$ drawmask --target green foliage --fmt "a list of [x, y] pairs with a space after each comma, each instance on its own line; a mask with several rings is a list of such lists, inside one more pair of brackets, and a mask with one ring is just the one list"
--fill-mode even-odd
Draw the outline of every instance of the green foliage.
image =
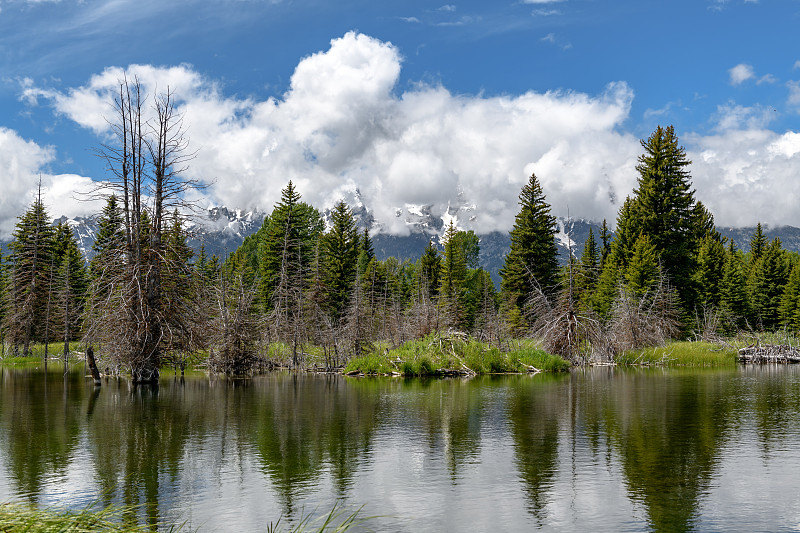
[[440, 255], [434, 246], [432, 240], [430, 240], [418, 262], [416, 273], [416, 281], [419, 287], [425, 291], [426, 295], [430, 298], [434, 297], [438, 293], [440, 281], [441, 269], [442, 268]]
[[558, 279], [557, 249], [554, 237], [556, 232], [556, 218], [550, 214], [550, 207], [547, 203], [537, 176], [533, 173], [519, 195], [521, 207], [511, 231], [511, 248], [506, 256], [504, 265], [500, 271], [502, 288], [516, 306], [521, 308], [537, 287], [550, 294], [555, 291]]
[[647, 235], [642, 234], [637, 239], [633, 249], [631, 258], [628, 264], [625, 274], [628, 289], [632, 291], [637, 297], [641, 297], [645, 295], [658, 280], [659, 272], [658, 255], [655, 247]]
[[751, 267], [747, 284], [748, 290], [748, 298], [756, 323], [766, 330], [770, 330], [778, 326], [780, 322], [780, 315], [779, 310], [784, 287], [788, 279], [789, 269], [788, 257], [782, 248], [780, 239], [775, 238], [766, 248], [761, 256], [755, 259]]
[[756, 261], [762, 257], [768, 246], [768, 241], [763, 231], [761, 223], [758, 222], [753, 236], [750, 241], [750, 258], [751, 264], [755, 264]]
[[[659, 257], [660, 264], [676, 288], [685, 312], [691, 311], [696, 303], [697, 296], [693, 278], [697, 252], [702, 238], [713, 226], [713, 218], [701, 203], [695, 201], [687, 168], [690, 164], [684, 148], [680, 146], [672, 126], [665, 128], [659, 126], [648, 139], [641, 141], [644, 151], [636, 168], [639, 173], [638, 184], [630, 205], [630, 213], [618, 223], [618, 238], [620, 231], [628, 235], [628, 242], [636, 243], [639, 235], [644, 235], [649, 238]], [[632, 247], [622, 251], [623, 258], [629, 258], [633, 251]], [[628, 267], [623, 259], [622, 266]]]
[[781, 298], [779, 310], [779, 316], [781, 325], [792, 331], [796, 331], [800, 330], [800, 263], [795, 263], [792, 269], [785, 286]]
[[[266, 311], [272, 308], [275, 291], [282, 279], [285, 286], [287, 276], [292, 277], [291, 283], [296, 290], [302, 290], [310, 284], [311, 275], [316, 245], [322, 233], [324, 226], [321, 216], [317, 210], [300, 200], [300, 195], [290, 181], [282, 191], [281, 199], [275, 206], [269, 219], [264, 222], [265, 227], [257, 250], [259, 257], [257, 271], [261, 277], [261, 295]], [[255, 243], [251, 242], [241, 251], [245, 256], [244, 264], [253, 269], [253, 261], [250, 252]]]
[[51, 225], [41, 198], [37, 198], [29, 209], [20, 217], [12, 236], [10, 261], [11, 265], [11, 273], [9, 281], [10, 290], [4, 324], [9, 340], [16, 346], [23, 343], [23, 355], [27, 354], [30, 342], [44, 338], [48, 329], [48, 298], [51, 288], [51, 275], [54, 269], [53, 243], [55, 230]]
[[744, 328], [751, 319], [747, 295], [747, 283], [746, 268], [742, 251], [736, 250], [732, 240], [726, 252], [722, 283], [720, 289], [720, 306], [734, 321], [738, 328]]
[[738, 352], [729, 346], [721, 346], [706, 342], [691, 342], [683, 341], [670, 343], [664, 346], [646, 348], [624, 352], [615, 358], [618, 365], [654, 365], [672, 367], [736, 367]]
[[600, 253], [592, 229], [590, 228], [589, 234], [584, 244], [579, 265], [577, 265], [575, 276], [576, 293], [580, 301], [587, 302], [596, 289], [599, 278], [601, 261]]
[[376, 352], [351, 360], [346, 367], [345, 372], [358, 372], [366, 374], [386, 374], [397, 373], [407, 376], [424, 376], [456, 371], [483, 374], [490, 373], [529, 372], [534, 368], [542, 371], [553, 372], [567, 371], [570, 366], [569, 362], [531, 346], [525, 345], [507, 352], [473, 339], [465, 339], [454, 337], [444, 337], [437, 334], [432, 334], [421, 339], [407, 342], [397, 348], [380, 353]]
[[327, 306], [334, 324], [339, 324], [349, 303], [356, 276], [359, 251], [359, 238], [353, 213], [344, 202], [340, 201], [335, 206], [331, 214], [331, 222], [332, 226], [329, 232], [324, 235], [322, 242], [324, 254], [322, 278], [325, 289]]
[[54, 508], [38, 509], [23, 504], [4, 503], [0, 505], [0, 531], [23, 531], [31, 533], [80, 533], [96, 531], [119, 532], [129, 533], [150, 531], [151, 527], [143, 526], [134, 526], [123, 523], [124, 515], [136, 509], [129, 509], [111, 506], [103, 509], [96, 509], [91, 505], [81, 510], [75, 511], [59, 510]]
[[726, 262], [726, 254], [723, 242], [710, 233], [702, 239], [697, 258], [697, 269], [694, 274], [694, 281], [698, 289], [700, 303], [707, 307], [718, 307], [721, 302]]

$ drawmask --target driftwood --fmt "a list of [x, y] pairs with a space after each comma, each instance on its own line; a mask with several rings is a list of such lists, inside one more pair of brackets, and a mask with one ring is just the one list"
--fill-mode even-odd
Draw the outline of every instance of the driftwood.
[[755, 344], [738, 350], [738, 362], [755, 364], [774, 363], [788, 364], [789, 363], [800, 363], [800, 349], [794, 347], [788, 344], [778, 345], [768, 345]]

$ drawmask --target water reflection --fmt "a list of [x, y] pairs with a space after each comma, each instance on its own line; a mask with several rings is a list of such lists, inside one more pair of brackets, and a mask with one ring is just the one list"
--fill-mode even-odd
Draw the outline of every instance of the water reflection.
[[[262, 528], [280, 516], [290, 525], [306, 514], [325, 514], [336, 502], [385, 517], [368, 525], [375, 530], [507, 529], [602, 530], [782, 529], [796, 527], [800, 504], [792, 496], [800, 486], [787, 472], [800, 470], [800, 368], [762, 367], [719, 371], [623, 371], [608, 368], [577, 371], [565, 376], [517, 376], [440, 380], [362, 379], [285, 373], [238, 381], [201, 377], [164, 379], [158, 388], [132, 386], [125, 380], [109, 380], [96, 390], [80, 371], [66, 375], [0, 368], [0, 499], [22, 498], [43, 506], [61, 502], [80, 507], [93, 500], [129, 505], [137, 510], [124, 519], [156, 527], [165, 521], [186, 521], [189, 528], [225, 530]], [[780, 506], [781, 514], [767, 513], [770, 506]]]

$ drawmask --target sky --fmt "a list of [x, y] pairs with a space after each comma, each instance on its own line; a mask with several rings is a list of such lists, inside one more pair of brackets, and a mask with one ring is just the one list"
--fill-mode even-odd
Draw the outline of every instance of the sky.
[[306, 201], [321, 209], [358, 194], [385, 232], [401, 235], [409, 231], [404, 217], [425, 205], [438, 217], [460, 209], [459, 226], [479, 233], [510, 230], [522, 187], [535, 172], [554, 214], [614, 223], [620, 205], [635, 190], [640, 142], [659, 125], [673, 125], [692, 162], [690, 169], [697, 198], [710, 208], [719, 226], [800, 224], [800, 0], [513, 0], [440, 2], [383, 0], [0, 0], [0, 238], [6, 238], [35, 196], [40, 175], [46, 204], [52, 216], [92, 215], [102, 207], [80, 195], [110, 175], [96, 149], [110, 138], [113, 93], [121, 78], [136, 76], [152, 95], [168, 89], [175, 94], [193, 157], [185, 176], [208, 186], [191, 197], [201, 205], [270, 211], [290, 178]]

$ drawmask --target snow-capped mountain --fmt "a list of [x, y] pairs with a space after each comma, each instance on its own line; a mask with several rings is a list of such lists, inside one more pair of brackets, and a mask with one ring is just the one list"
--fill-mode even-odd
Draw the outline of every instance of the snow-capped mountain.
[[[256, 232], [261, 226], [266, 215], [259, 211], [252, 211], [232, 210], [225, 207], [212, 206], [203, 212], [194, 215], [188, 220], [187, 229], [189, 236], [187, 242], [197, 253], [203, 245], [208, 256], [216, 255], [222, 259], [238, 248], [246, 237]], [[68, 223], [76, 237], [80, 250], [88, 261], [93, 255], [93, 246], [99, 226], [99, 214], [88, 217], [77, 217], [70, 219], [63, 216], [55, 220], [53, 224], [62, 223]]]

